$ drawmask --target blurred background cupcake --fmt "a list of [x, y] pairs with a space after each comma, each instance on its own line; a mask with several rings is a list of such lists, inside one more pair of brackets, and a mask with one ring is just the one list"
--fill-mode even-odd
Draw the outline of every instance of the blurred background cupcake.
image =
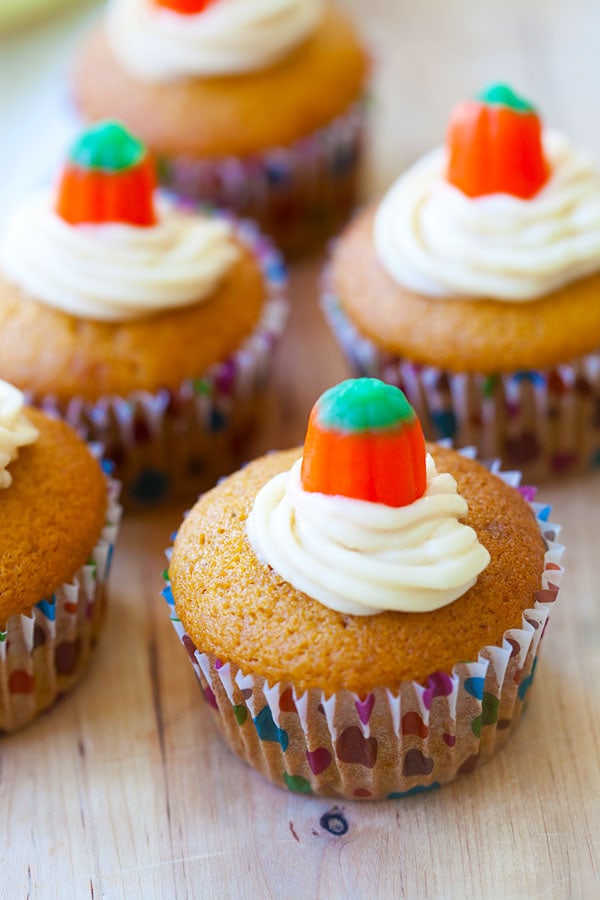
[[41, 411], [23, 407], [23, 395], [14, 386], [0, 380], [0, 732], [11, 732], [31, 722], [79, 681], [91, 657], [104, 617], [106, 583], [121, 512], [117, 503], [118, 485], [105, 475], [90, 448], [64, 422], [47, 417]]
[[361, 151], [367, 71], [367, 56], [349, 20], [334, 4], [321, 0], [115, 0], [109, 3], [103, 23], [97, 27], [80, 52], [74, 72], [73, 91], [80, 114], [88, 121], [116, 117], [137, 133], [157, 156], [161, 182], [182, 196], [229, 207], [241, 215], [256, 219], [285, 251], [297, 253], [320, 243], [347, 218], [356, 200]]
[[503, 476], [454, 451], [425, 444], [420, 424], [401, 391], [376, 379], [356, 379], [327, 390], [312, 410], [304, 448], [270, 454], [253, 462], [202, 497], [181, 525], [170, 560], [167, 597], [175, 628], [187, 650], [221, 734], [234, 751], [272, 781], [293, 791], [352, 799], [394, 798], [434, 789], [486, 761], [514, 730], [533, 677], [539, 644], [560, 581], [562, 548], [556, 542], [556, 528], [545, 522], [549, 509], [527, 503], [532, 490], [518, 491], [519, 475]]
[[72, 149], [56, 189], [37, 192], [24, 201], [8, 225], [1, 250], [0, 301], [0, 375], [28, 393], [33, 403], [61, 415], [93, 440], [101, 441], [124, 486], [124, 498], [130, 502], [147, 502], [188, 493], [190, 497], [234, 466], [257, 417], [274, 344], [282, 329], [287, 307], [283, 297], [285, 274], [279, 256], [252, 225], [235, 222], [226, 216], [188, 214], [154, 191], [154, 166], [143, 144], [116, 123], [103, 123], [83, 133]]
[[600, 172], [594, 160], [555, 131], [544, 130], [532, 105], [504, 85], [496, 85], [454, 109], [445, 146], [428, 154], [406, 172], [379, 202], [362, 212], [337, 243], [326, 282], [325, 311], [354, 371], [379, 376], [403, 388], [420, 415], [427, 436], [476, 445], [483, 456], [497, 456], [535, 480], [600, 465], [600, 303]]

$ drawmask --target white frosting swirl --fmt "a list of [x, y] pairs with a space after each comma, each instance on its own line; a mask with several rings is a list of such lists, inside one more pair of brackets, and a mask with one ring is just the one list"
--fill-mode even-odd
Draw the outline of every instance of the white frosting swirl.
[[383, 266], [398, 283], [421, 294], [436, 297], [463, 296], [475, 299], [488, 298], [514, 302], [527, 301], [548, 294], [569, 282], [600, 270], [600, 172], [590, 156], [573, 148], [565, 137], [554, 132], [547, 132], [544, 137], [544, 150], [552, 172], [550, 179], [535, 197], [527, 201], [504, 193], [470, 198], [445, 180], [446, 152], [440, 148], [425, 156], [394, 184], [377, 209], [374, 230], [376, 252]]
[[70, 225], [54, 212], [52, 195], [47, 191], [31, 196], [21, 207], [9, 225], [0, 253], [0, 261], [8, 277], [37, 301], [82, 318], [115, 322], [137, 319], [164, 310], [194, 304], [209, 297], [239, 255], [229, 225], [220, 219], [184, 214], [163, 198], [157, 200], [158, 223], [154, 226], [140, 227], [124, 224]]
[[7, 488], [12, 482], [12, 478], [6, 467], [17, 458], [20, 447], [34, 443], [40, 434], [35, 427], [29, 422], [23, 412], [24, 398], [21, 392], [6, 381], [0, 380], [0, 489]]
[[107, 12], [107, 34], [112, 49], [122, 66], [134, 76], [144, 81], [160, 82], [189, 77], [232, 75], [263, 69], [284, 57], [315, 30], [323, 14], [325, 0], [217, 0], [199, 14], [183, 15], [159, 6], [150, 0], [113, 0]]
[[475, 530], [457, 521], [468, 513], [467, 503], [458, 493], [455, 479], [448, 473], [438, 474], [432, 457], [427, 455], [427, 486], [424, 496], [407, 506], [396, 508], [376, 503], [303, 491], [300, 477], [301, 459], [290, 470], [274, 477], [258, 493], [247, 523], [249, 539], [257, 555], [289, 583], [326, 606], [343, 614], [370, 615], [387, 610], [410, 612], [426, 612], [449, 604], [467, 591], [490, 561], [489, 552], [479, 543]]

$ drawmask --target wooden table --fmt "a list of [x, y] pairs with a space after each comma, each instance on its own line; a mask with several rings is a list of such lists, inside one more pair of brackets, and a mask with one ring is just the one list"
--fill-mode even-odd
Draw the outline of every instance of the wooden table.
[[[542, 496], [553, 503], [568, 547], [568, 574], [546, 641], [533, 700], [515, 737], [487, 766], [434, 793], [394, 802], [338, 804], [349, 828], [343, 836], [329, 833], [320, 822], [333, 801], [303, 798], [275, 788], [230, 755], [217, 739], [191, 669], [173, 633], [160, 595], [164, 548], [182, 512], [175, 508], [126, 519], [115, 562], [112, 597], [105, 635], [88, 678], [75, 693], [34, 726], [0, 742], [1, 851], [0, 897], [120, 898], [263, 897], [592, 898], [600, 895], [600, 602], [597, 596], [597, 538], [600, 527], [600, 475], [547, 487]], [[403, 2], [397, 0], [348, 1], [372, 44], [376, 63], [370, 190], [381, 190], [404, 165], [441, 138], [450, 105], [494, 78], [505, 78], [537, 100], [551, 122], [600, 154], [598, 82], [600, 9], [594, 0]], [[276, 363], [276, 388], [269, 402], [269, 426], [256, 449], [289, 445], [301, 439], [307, 411], [318, 392], [345, 375], [344, 365], [315, 307], [317, 260], [296, 269], [292, 275], [294, 313]], [[65, 36], [76, 25], [64, 18]]]

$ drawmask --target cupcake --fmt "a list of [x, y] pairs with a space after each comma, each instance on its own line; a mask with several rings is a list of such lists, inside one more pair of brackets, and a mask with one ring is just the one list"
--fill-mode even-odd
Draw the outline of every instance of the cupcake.
[[375, 379], [348, 380], [324, 393], [312, 410], [304, 447], [261, 457], [200, 498], [181, 526], [171, 556], [165, 593], [176, 630], [188, 652], [222, 737], [237, 754], [276, 784], [294, 791], [351, 799], [382, 799], [431, 790], [486, 761], [516, 727], [534, 672], [541, 636], [558, 588], [561, 548], [555, 543], [556, 527], [547, 524], [549, 509], [530, 504], [531, 490], [517, 490], [518, 474], [504, 475], [452, 450], [425, 444], [420, 422], [400, 390]]
[[192, 214], [155, 192], [152, 161], [143, 144], [116, 123], [102, 123], [83, 133], [72, 149], [56, 189], [39, 192], [26, 200], [9, 224], [0, 252], [0, 376], [27, 393], [34, 404], [61, 415], [90, 439], [104, 444], [106, 455], [115, 462], [127, 503], [148, 502], [189, 493], [190, 497], [235, 466], [259, 410], [273, 346], [282, 329], [287, 307], [283, 297], [285, 273], [278, 255], [252, 225], [233, 221], [230, 216]]
[[87, 40], [75, 65], [73, 91], [78, 111], [88, 122], [115, 116], [142, 137], [158, 159], [161, 183], [186, 198], [211, 202], [258, 221], [286, 252], [301, 252], [321, 242], [347, 218], [355, 202], [361, 150], [367, 59], [355, 31], [341, 11], [324, 0], [115, 0], [109, 4], [104, 21]]
[[13, 731], [31, 722], [79, 682], [92, 655], [104, 616], [106, 584], [121, 511], [117, 503], [118, 484], [104, 474], [96, 455], [63, 421], [50, 418], [37, 409], [23, 408], [23, 395], [14, 386], [0, 380], [0, 733]]
[[484, 457], [499, 455], [508, 465], [520, 468], [528, 478], [537, 480], [600, 465], [600, 303], [600, 173], [594, 161], [557, 132], [544, 130], [533, 106], [506, 87], [497, 85], [458, 106], [451, 118], [445, 147], [426, 155], [394, 184], [382, 201], [361, 213], [336, 244], [326, 281], [325, 310], [355, 373], [381, 377], [403, 389], [420, 416], [427, 437], [475, 445]]

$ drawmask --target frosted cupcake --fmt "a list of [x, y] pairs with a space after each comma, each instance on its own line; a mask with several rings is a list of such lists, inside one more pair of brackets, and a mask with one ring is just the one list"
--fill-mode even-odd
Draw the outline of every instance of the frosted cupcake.
[[357, 379], [328, 390], [313, 408], [304, 447], [259, 458], [200, 499], [180, 528], [170, 561], [166, 597], [171, 605], [174, 626], [188, 652], [222, 736], [237, 754], [274, 782], [293, 791], [354, 799], [391, 798], [433, 789], [487, 760], [515, 728], [533, 676], [539, 644], [560, 576], [560, 547], [554, 543], [555, 527], [544, 523], [549, 510], [530, 505], [516, 487], [519, 476], [498, 476], [470, 458], [425, 442], [419, 421], [400, 390], [373, 379]]
[[103, 622], [106, 583], [120, 516], [116, 483], [106, 478], [96, 457], [65, 423], [23, 406], [23, 395], [11, 385], [0, 380], [0, 732], [11, 732], [31, 722], [79, 682], [90, 660]]
[[364, 211], [336, 244], [324, 307], [355, 371], [381, 377], [402, 387], [418, 411], [428, 438], [450, 437], [460, 444], [474, 444], [484, 456], [496, 455], [536, 479], [595, 466], [600, 462], [600, 432], [596, 412], [600, 396], [600, 304], [600, 174], [596, 163], [557, 132], [544, 130], [534, 107], [504, 86], [497, 86], [458, 106], [451, 119], [446, 146], [427, 155], [398, 180], [381, 202]]
[[355, 201], [363, 130], [363, 104], [367, 67], [366, 54], [346, 17], [336, 7], [319, 0], [112, 0], [103, 21], [84, 46], [75, 67], [73, 89], [78, 110], [87, 121], [115, 116], [139, 134], [158, 158], [161, 182], [185, 198], [212, 202], [257, 220], [285, 251], [298, 252], [322, 240], [346, 219]]
[[283, 295], [285, 276], [279, 257], [253, 227], [225, 217], [189, 214], [155, 192], [153, 165], [143, 145], [119, 125], [106, 122], [85, 132], [74, 146], [56, 189], [45, 190], [27, 199], [9, 225], [1, 250], [0, 299], [0, 375], [26, 391], [36, 405], [52, 410], [105, 446], [106, 455], [115, 461], [127, 501], [146, 502], [184, 493], [195, 496], [198, 489], [234, 467], [257, 415], [274, 344], [283, 327], [286, 309]]

